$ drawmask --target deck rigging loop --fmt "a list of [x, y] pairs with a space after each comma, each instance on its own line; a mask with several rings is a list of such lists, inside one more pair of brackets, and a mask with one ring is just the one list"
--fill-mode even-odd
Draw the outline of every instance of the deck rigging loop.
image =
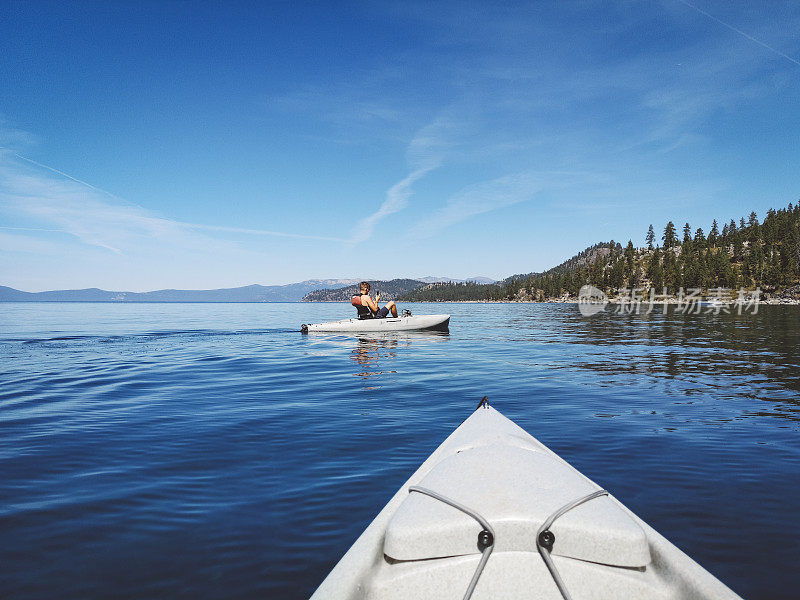
[[572, 501], [555, 511], [542, 525], [537, 532], [536, 538], [537, 548], [561, 594], [564, 600], [573, 600], [567, 589], [554, 564], [550, 555], [555, 541], [555, 535], [549, 530], [555, 520], [571, 510], [591, 500], [599, 497], [609, 495], [606, 490], [600, 489], [587, 495]]
[[469, 600], [473, 594], [474, 590], [494, 547], [495, 533], [488, 521], [475, 511], [463, 505], [458, 502], [427, 488], [419, 486], [409, 486], [409, 493], [416, 492], [426, 495], [445, 503], [463, 512], [477, 521], [483, 529], [478, 536], [478, 547], [481, 551], [482, 556], [463, 598], [465, 600]]
[[[555, 542], [555, 536], [549, 529], [557, 519], [573, 509], [595, 498], [610, 495], [605, 489], [600, 489], [572, 501], [561, 507], [547, 518], [537, 532], [536, 539], [537, 548], [564, 600], [573, 600], [550, 556]], [[483, 529], [478, 536], [478, 547], [482, 555], [478, 565], [464, 596], [463, 600], [470, 600], [479, 579], [491, 554], [494, 547], [495, 533], [489, 522], [478, 513], [456, 501], [434, 491], [420, 486], [409, 486], [408, 493], [415, 492], [423, 494], [445, 503], [463, 512], [477, 521]], [[481, 404], [487, 400], [485, 396]]]

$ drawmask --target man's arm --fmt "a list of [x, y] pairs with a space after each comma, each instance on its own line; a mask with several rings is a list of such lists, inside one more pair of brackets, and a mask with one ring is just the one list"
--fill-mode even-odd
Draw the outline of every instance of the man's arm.
[[378, 307], [377, 300], [373, 301], [371, 297], [368, 295], [362, 295], [362, 305], [365, 297], [366, 297], [367, 306], [369, 307], [372, 312], [376, 312], [378, 311]]

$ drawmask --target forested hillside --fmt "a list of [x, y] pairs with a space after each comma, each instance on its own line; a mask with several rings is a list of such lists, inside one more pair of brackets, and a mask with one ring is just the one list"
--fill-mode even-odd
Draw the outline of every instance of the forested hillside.
[[589, 283], [612, 295], [624, 289], [639, 288], [645, 291], [651, 288], [673, 294], [680, 288], [698, 288], [705, 291], [715, 288], [758, 288], [773, 293], [790, 288], [794, 291], [800, 277], [800, 205], [789, 204], [786, 209], [768, 210], [762, 224], [754, 211], [748, 217], [719, 224], [715, 219], [706, 233], [702, 227], [694, 229], [686, 222], [680, 232], [672, 221], [668, 222], [658, 237], [652, 224], [648, 229], [645, 246], [636, 248], [630, 240], [625, 247], [614, 241], [596, 244], [561, 264], [543, 273], [509, 278], [499, 285], [461, 285], [437, 284], [426, 286], [402, 296], [400, 300], [443, 301], [472, 300], [537, 300], [574, 298], [582, 285]]
[[[398, 299], [399, 296], [410, 292], [425, 285], [425, 283], [421, 281], [410, 279], [394, 279], [387, 281], [375, 281], [371, 282], [372, 287], [370, 293], [374, 296], [376, 291], [379, 291], [381, 295], [381, 302]], [[349, 286], [337, 289], [330, 289], [316, 290], [309, 293], [301, 300], [304, 302], [349, 302], [350, 298], [358, 292], [358, 284], [354, 284]]]

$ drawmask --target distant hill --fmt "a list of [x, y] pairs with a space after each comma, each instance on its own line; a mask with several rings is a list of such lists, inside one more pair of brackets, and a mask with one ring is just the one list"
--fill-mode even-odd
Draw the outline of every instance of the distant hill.
[[418, 280], [427, 283], [466, 283], [491, 284], [496, 283], [496, 281], [487, 277], [477, 276], [464, 279], [457, 279], [445, 277], [439, 277], [427, 276], [418, 278]]
[[542, 273], [536, 272], [512, 275], [500, 281], [491, 281], [483, 282], [477, 278], [465, 281], [449, 280], [434, 280], [426, 285], [410, 291], [398, 299], [402, 301], [433, 301], [506, 300], [516, 298], [517, 292], [531, 281], [537, 281], [542, 278], [573, 271], [610, 256], [612, 252], [621, 251], [621, 245], [612, 241], [599, 243], [589, 247], [556, 266]]
[[358, 280], [346, 279], [326, 279], [324, 280], [311, 280], [279, 286], [250, 285], [241, 287], [209, 290], [187, 290], [167, 289], [148, 292], [132, 292], [108, 291], [94, 288], [75, 290], [63, 290], [39, 292], [26, 292], [0, 285], [0, 301], [47, 302], [298, 302], [307, 294], [313, 290], [338, 288], [352, 284]]
[[660, 237], [651, 223], [645, 236], [646, 246], [636, 247], [630, 239], [625, 247], [612, 240], [591, 246], [545, 272], [514, 275], [494, 285], [479, 285], [471, 283], [430, 283], [401, 296], [400, 301], [476, 301], [486, 300], [555, 301], [575, 300], [582, 285], [590, 284], [610, 295], [628, 296], [634, 288], [644, 298], [650, 293], [676, 295], [682, 290], [696, 290], [700, 293], [734, 296], [738, 288], [759, 289], [763, 299], [783, 303], [800, 303], [800, 204], [789, 204], [785, 209], [769, 209], [761, 223], [755, 211], [737, 221], [713, 220], [707, 232], [701, 227], [693, 229], [687, 221], [681, 229], [671, 221], [667, 222]]
[[402, 301], [437, 302], [468, 301], [475, 300], [499, 300], [503, 298], [502, 291], [504, 287], [499, 284], [482, 284], [469, 282], [457, 283], [448, 283], [430, 283], [408, 292], [397, 298]]
[[[388, 281], [372, 281], [371, 293], [374, 297], [375, 291], [380, 291], [381, 295], [381, 302], [391, 300], [395, 300], [402, 295], [427, 285], [423, 281], [411, 279], [395, 279]], [[358, 292], [358, 283], [349, 286], [333, 289], [323, 289], [310, 292], [301, 300], [304, 302], [349, 302], [350, 298]]]

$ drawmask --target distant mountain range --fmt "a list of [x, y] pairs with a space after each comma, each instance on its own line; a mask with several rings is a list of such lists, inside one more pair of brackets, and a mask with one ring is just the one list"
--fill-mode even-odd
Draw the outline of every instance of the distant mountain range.
[[169, 289], [146, 292], [132, 292], [108, 291], [94, 288], [75, 290], [63, 290], [39, 292], [25, 292], [0, 285], [0, 301], [51, 302], [299, 302], [308, 292], [319, 289], [328, 289], [347, 286], [359, 281], [351, 279], [326, 279], [324, 280], [312, 280], [277, 286], [250, 285], [241, 287], [209, 290], [185, 290]]
[[[0, 285], [0, 301], [31, 302], [300, 302], [311, 292], [318, 290], [332, 291], [357, 284], [360, 280], [356, 279], [313, 279], [291, 284], [267, 286], [253, 284], [241, 287], [207, 290], [189, 290], [167, 289], [145, 292], [110, 291], [94, 288], [71, 290], [59, 290], [39, 292], [27, 292]], [[403, 287], [404, 292], [409, 291], [426, 283], [439, 282], [457, 282], [462, 280], [447, 278], [427, 277], [420, 280], [393, 280], [397, 281], [416, 282], [416, 285]], [[390, 294], [391, 287], [378, 288]], [[493, 281], [479, 277], [472, 280]], [[382, 299], [393, 299], [383, 294]], [[350, 296], [344, 295], [345, 300]]]

